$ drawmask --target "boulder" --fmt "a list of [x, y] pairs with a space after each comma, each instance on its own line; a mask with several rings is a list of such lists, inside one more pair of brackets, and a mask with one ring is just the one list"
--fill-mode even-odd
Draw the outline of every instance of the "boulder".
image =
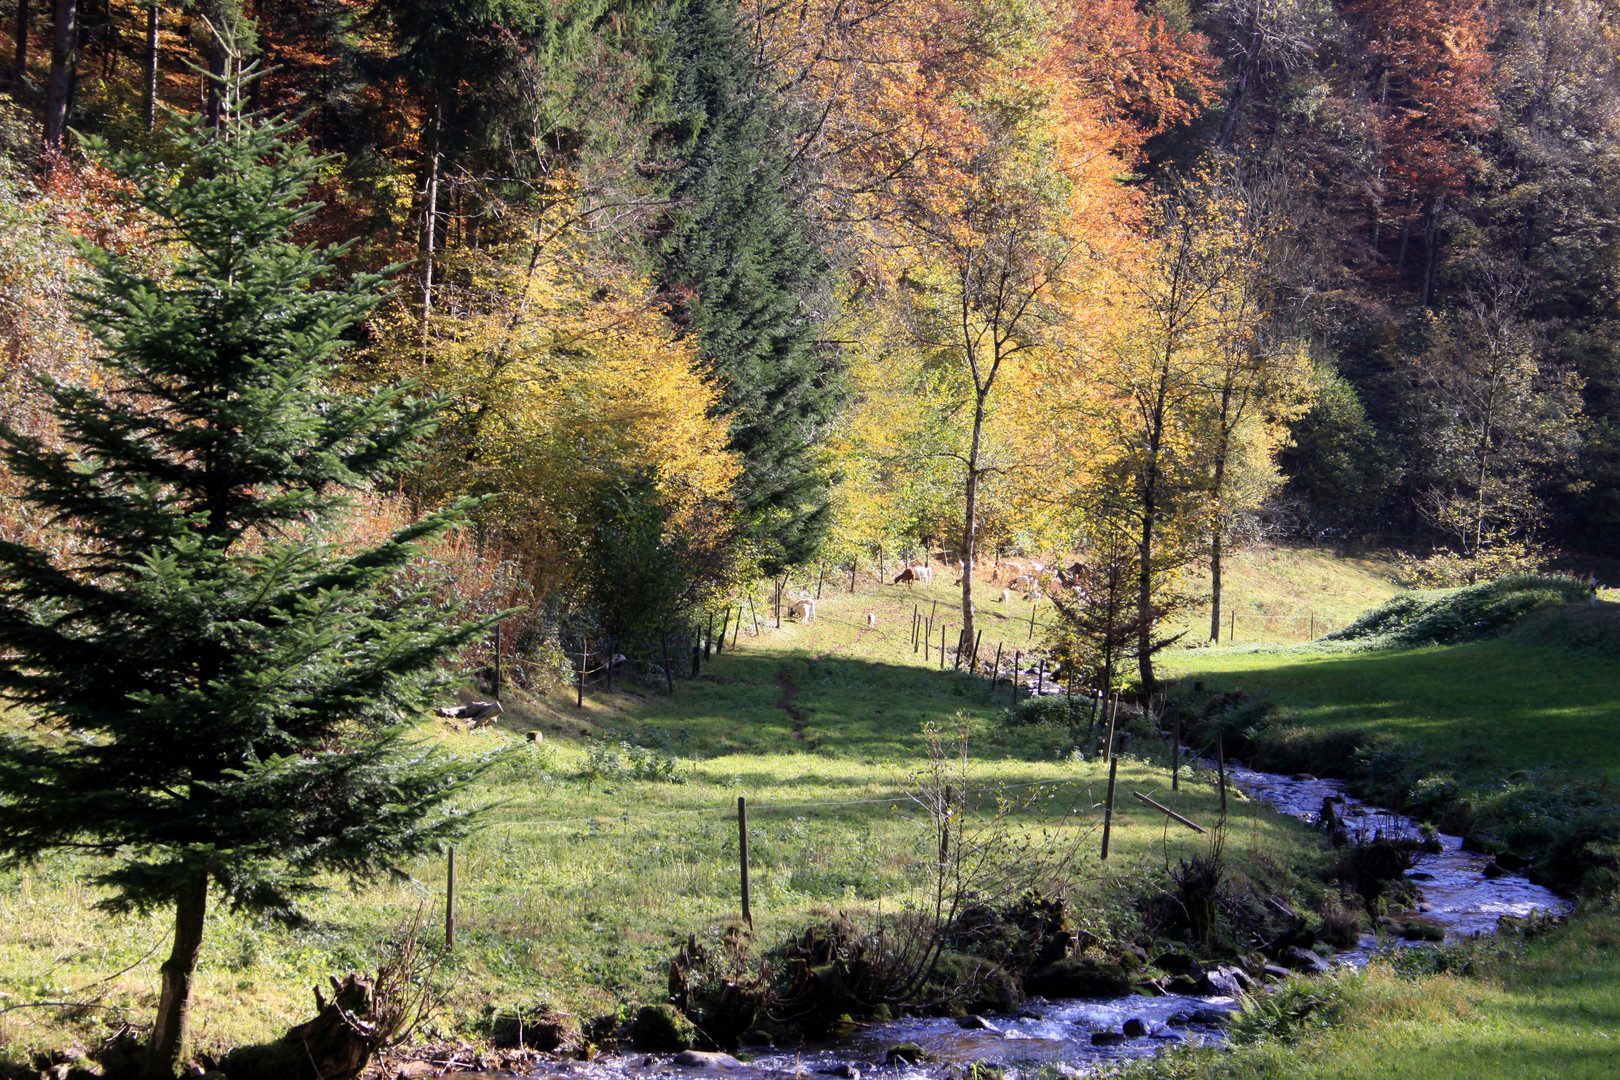
[[1131, 988], [1131, 979], [1119, 964], [1088, 957], [1070, 957], [1053, 963], [1035, 972], [1026, 979], [1026, 987], [1029, 991], [1046, 997], [1067, 998], [1116, 997], [1128, 994]]
[[862, 1075], [860, 1069], [849, 1063], [840, 1063], [817, 1070], [820, 1074], [840, 1077], [846, 1080], [861, 1080]]
[[929, 1060], [930, 1056], [917, 1044], [913, 1042], [906, 1042], [890, 1047], [885, 1054], [885, 1060], [889, 1065], [902, 1064], [917, 1064]]
[[1154, 958], [1153, 965], [1168, 973], [1178, 975], [1193, 975], [1199, 972], [1200, 966], [1194, 957], [1188, 953], [1179, 951], [1165, 951]]
[[1506, 871], [1517, 873], [1526, 869], [1530, 864], [1529, 860], [1511, 851], [1503, 850], [1496, 855], [1496, 864]]
[[1110, 1031], [1098, 1031], [1091, 1034], [1090, 1039], [1093, 1046], [1103, 1046], [1116, 1045], [1125, 1041], [1127, 1037], [1122, 1033]]
[[1246, 972], [1234, 967], [1222, 965], [1214, 968], [1205, 974], [1201, 982], [1201, 988], [1203, 992], [1213, 996], [1240, 997], [1252, 987], [1252, 981]]
[[1207, 1008], [1194, 1011], [1189, 1018], [1191, 1023], [1209, 1026], [1223, 1026], [1230, 1022], [1233, 1015], [1232, 1010]]
[[1504, 876], [1508, 873], [1495, 859], [1485, 865], [1482, 871], [1483, 877], [1489, 880], [1493, 880]]
[[1285, 949], [1279, 959], [1281, 964], [1293, 970], [1309, 974], [1325, 974], [1331, 969], [1328, 961], [1313, 951], [1296, 946]]
[[1288, 969], [1277, 965], [1267, 963], [1262, 970], [1265, 977], [1274, 980], [1283, 980], [1288, 978], [1292, 974]]
[[676, 1055], [672, 1060], [673, 1065], [684, 1068], [709, 1068], [724, 1069], [741, 1068], [744, 1064], [738, 1059], [726, 1053], [686, 1050]]
[[1202, 976], [1197, 978], [1187, 975], [1177, 975], [1164, 980], [1163, 985], [1167, 993], [1186, 995], [1196, 995], [1203, 992], [1203, 981]]
[[644, 1051], [677, 1052], [690, 1049], [696, 1037], [696, 1031], [691, 1022], [670, 1004], [644, 1005], [637, 1013], [630, 1032], [633, 1047]]
[[1170, 1015], [1165, 1022], [1167, 1026], [1185, 1026], [1193, 1021], [1190, 1013], [1182, 1012], [1177, 1012]]
[[957, 1019], [958, 1027], [970, 1030], [984, 1030], [996, 1034], [1002, 1033], [999, 1027], [980, 1016], [970, 1014], [962, 1016]]
[[1138, 1038], [1145, 1037], [1149, 1032], [1146, 1024], [1141, 1018], [1130, 1018], [1125, 1021], [1122, 1027], [1122, 1033], [1128, 1038]]

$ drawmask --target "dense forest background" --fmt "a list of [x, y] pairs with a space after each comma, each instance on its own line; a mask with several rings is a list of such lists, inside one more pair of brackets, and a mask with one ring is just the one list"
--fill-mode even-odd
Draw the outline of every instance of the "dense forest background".
[[[95, 382], [97, 347], [71, 318], [82, 238], [163, 261], [173, 257], [86, 141], [146, 148], [163, 125], [219, 122], [216, 76], [256, 63], [252, 108], [293, 113], [325, 163], [310, 243], [342, 242], [354, 271], [397, 265], [392, 294], [356, 340], [343, 376], [357, 387], [410, 379], [445, 402], [432, 445], [399, 490], [365, 494], [355, 533], [379, 532], [458, 494], [484, 494], [475, 531], [436, 556], [460, 591], [531, 610], [512, 640], [544, 681], [590, 638], [652, 647], [677, 621], [756, 580], [862, 565], [1079, 552], [1092, 582], [1130, 583], [1139, 625], [1167, 610], [1183, 567], [1220, 561], [1224, 547], [1259, 536], [1394, 543], [1416, 583], [1452, 584], [1535, 564], [1557, 550], [1620, 557], [1620, 8], [1613, 0], [1162, 0], [804, 0], [776, 5], [708, 0], [205, 0], [14, 0], [0, 84], [0, 412], [13, 428], [51, 436], [32, 375]], [[25, 519], [4, 479], [0, 523], [7, 535], [73, 546], [72, 525]]]

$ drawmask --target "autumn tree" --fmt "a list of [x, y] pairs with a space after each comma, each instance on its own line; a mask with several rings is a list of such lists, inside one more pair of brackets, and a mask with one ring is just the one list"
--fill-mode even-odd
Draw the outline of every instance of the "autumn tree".
[[236, 85], [227, 82], [222, 130], [202, 121], [176, 137], [166, 158], [122, 158], [119, 166], [165, 257], [155, 274], [125, 251], [91, 249], [95, 277], [79, 297], [80, 317], [97, 338], [106, 379], [96, 386], [52, 381], [45, 387], [67, 443], [61, 450], [9, 426], [0, 435], [6, 466], [27, 483], [26, 501], [41, 519], [70, 523], [96, 541], [64, 555], [19, 542], [0, 543], [0, 689], [35, 725], [7, 736], [0, 757], [0, 856], [14, 865], [62, 848], [101, 856], [91, 873], [110, 911], [174, 908], [174, 926], [144, 1076], [172, 1077], [184, 1062], [192, 988], [210, 899], [288, 921], [329, 872], [358, 879], [389, 872], [467, 831], [468, 818], [448, 805], [470, 772], [464, 765], [404, 746], [404, 727], [439, 686], [438, 659], [483, 632], [394, 581], [420, 543], [452, 529], [460, 511], [431, 514], [373, 546], [341, 551], [330, 539], [351, 506], [346, 492], [395, 477], [432, 423], [433, 408], [393, 388], [360, 395], [334, 393], [330, 383], [345, 336], [373, 307], [378, 278], [332, 284], [341, 250], [308, 248], [290, 235], [311, 217], [303, 196], [322, 163], [286, 141], [291, 125], [243, 116]]
[[[1115, 405], [1101, 418], [1111, 431], [1114, 456], [1106, 477], [1115, 503], [1133, 515], [1136, 533], [1139, 612], [1148, 613], [1159, 607], [1162, 580], [1194, 559], [1211, 524], [1210, 477], [1229, 449], [1239, 401], [1247, 401], [1254, 385], [1254, 299], [1244, 297], [1251, 284], [1259, 239], [1237, 199], [1213, 187], [1206, 177], [1179, 185], [1156, 199], [1148, 236], [1139, 255], [1124, 266], [1118, 282], [1129, 311], [1107, 343], [1113, 362], [1105, 371]], [[1143, 688], [1153, 689], [1152, 642], [1155, 620], [1142, 618], [1136, 654]]]
[[1492, 22], [1484, 0], [1348, 0], [1339, 7], [1361, 35], [1379, 104], [1378, 131], [1384, 162], [1385, 206], [1394, 200], [1400, 225], [1396, 270], [1404, 270], [1414, 224], [1422, 229], [1423, 259], [1420, 292], [1422, 306], [1432, 303], [1441, 220], [1448, 199], [1461, 195], [1474, 161], [1473, 142], [1492, 125], [1494, 109], [1490, 94]]

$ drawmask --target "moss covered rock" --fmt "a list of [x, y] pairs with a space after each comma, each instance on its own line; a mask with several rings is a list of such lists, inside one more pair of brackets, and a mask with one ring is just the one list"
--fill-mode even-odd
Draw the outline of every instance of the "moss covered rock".
[[1131, 978], [1120, 964], [1091, 957], [1071, 957], [1049, 964], [1027, 977], [1024, 988], [1029, 992], [1049, 997], [1072, 997], [1079, 998], [1123, 996], [1131, 992]]
[[663, 1052], [677, 1052], [690, 1049], [696, 1038], [696, 1030], [692, 1023], [671, 1005], [645, 1005], [638, 1011], [631, 1028], [631, 1036], [634, 1047], [641, 1050]]

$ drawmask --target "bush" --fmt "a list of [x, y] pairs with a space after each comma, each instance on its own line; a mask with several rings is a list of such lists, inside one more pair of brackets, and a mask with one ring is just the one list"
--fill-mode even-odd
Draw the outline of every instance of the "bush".
[[1324, 640], [1358, 643], [1368, 647], [1411, 647], [1434, 644], [1455, 644], [1497, 637], [1533, 611], [1586, 599], [1587, 587], [1575, 577], [1527, 574], [1508, 577], [1465, 588], [1399, 596], [1357, 620], [1348, 627], [1325, 636]]

